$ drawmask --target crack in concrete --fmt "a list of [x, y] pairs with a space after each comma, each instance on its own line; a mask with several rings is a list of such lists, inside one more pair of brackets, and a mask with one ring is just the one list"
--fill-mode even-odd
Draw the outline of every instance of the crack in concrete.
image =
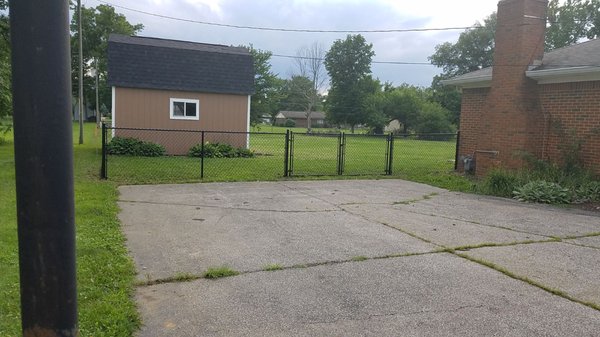
[[340, 322], [349, 322], [356, 321], [361, 322], [368, 321], [374, 318], [387, 317], [402, 316], [400, 317], [428, 314], [446, 313], [460, 311], [466, 309], [476, 309], [485, 308], [486, 306], [482, 304], [477, 305], [468, 305], [460, 306], [456, 308], [441, 310], [432, 310], [424, 309], [415, 311], [391, 313], [373, 314], [360, 318], [343, 317], [338, 319], [331, 320], [317, 321], [305, 321], [301, 323], [313, 325], [320, 324], [334, 324]]
[[[348, 263], [358, 263], [372, 260], [376, 260], [397, 258], [418, 256], [443, 253], [447, 253], [448, 251], [444, 249], [438, 249], [427, 252], [389, 254], [379, 256], [369, 257], [357, 261], [353, 259], [335, 260], [316, 262], [301, 264], [297, 264], [290, 266], [281, 266], [280, 268], [273, 270], [268, 270], [264, 268], [260, 269], [241, 271], [234, 275], [220, 278], [234, 277], [237, 276], [256, 273], [267, 272], [271, 273], [285, 270], [302, 269], [328, 265], [334, 265]], [[200, 279], [209, 279], [199, 274], [186, 273], [185, 277], [171, 276], [163, 278], [143, 280], [138, 281], [135, 285], [139, 287], [143, 287], [169, 283], [178, 283], [194, 281]], [[211, 279], [212, 280], [220, 279], [219, 278]]]
[[508, 227], [488, 224], [483, 224], [479, 222], [466, 219], [452, 217], [441, 215], [435, 215], [428, 213], [419, 212], [411, 210], [403, 210], [409, 213], [422, 215], [441, 218], [444, 219], [463, 222], [484, 227], [494, 228], [507, 230], [522, 234], [534, 235], [539, 236], [546, 237], [550, 239], [556, 239], [557, 237], [555, 236], [536, 233], [531, 232], [523, 230], [516, 229]]
[[316, 210], [288, 210], [266, 209], [260, 209], [241, 207], [232, 207], [212, 205], [187, 204], [179, 203], [166, 203], [162, 202], [140, 201], [124, 200], [120, 200], [119, 202], [147, 204], [158, 205], [178, 206], [187, 207], [194, 207], [197, 209], [208, 208], [228, 210], [235, 210], [255, 212], [287, 213], [320, 213], [335, 212], [340, 211], [336, 209]]
[[525, 276], [521, 276], [512, 272], [505, 268], [497, 265], [491, 262], [481, 259], [469, 256], [465, 254], [454, 252], [453, 255], [467, 260], [485, 267], [489, 268], [505, 275], [516, 280], [520, 281], [545, 291], [551, 294], [565, 299], [575, 303], [589, 307], [598, 311], [600, 311], [600, 305], [590, 302], [583, 301], [573, 297], [569, 295], [564, 291], [552, 288], [541, 283], [533, 280]]
[[580, 244], [575, 242], [561, 241], [563, 243], [571, 245], [576, 246], [587, 248], [600, 250], [600, 247], [586, 245], [584, 244]]

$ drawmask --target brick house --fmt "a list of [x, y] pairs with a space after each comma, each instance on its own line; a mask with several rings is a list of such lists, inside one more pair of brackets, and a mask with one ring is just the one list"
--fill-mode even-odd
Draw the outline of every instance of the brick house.
[[[522, 153], [527, 153], [541, 159], [562, 164], [566, 156], [575, 155], [581, 159], [584, 167], [600, 175], [600, 40], [593, 40], [544, 53], [547, 0], [501, 0], [498, 5], [498, 15], [493, 66], [443, 81], [443, 85], [455, 85], [463, 90], [460, 126], [461, 136], [459, 151], [459, 158], [474, 158], [476, 175], [483, 175], [494, 167], [515, 169], [525, 166]], [[464, 169], [461, 161], [458, 169]]]
[[[137, 138], [162, 144], [169, 154], [185, 154], [191, 146], [199, 143], [198, 133], [148, 132], [117, 129], [122, 128], [166, 129], [220, 131], [249, 132], [250, 122], [250, 100], [254, 85], [253, 58], [246, 48], [144, 37], [118, 35], [113, 33], [109, 38], [108, 47], [108, 82], [112, 89], [112, 126], [117, 128], [112, 135]], [[248, 146], [247, 134], [208, 134], [206, 140], [225, 142], [237, 147]], [[219, 136], [218, 140], [210, 138]]]
[[[294, 121], [296, 127], [308, 127], [308, 119], [305, 111], [280, 111], [275, 117], [275, 125], [284, 125], [287, 119]], [[311, 127], [318, 128], [327, 126], [325, 119], [326, 117], [324, 112], [317, 111], [313, 111], [310, 115], [311, 123]]]

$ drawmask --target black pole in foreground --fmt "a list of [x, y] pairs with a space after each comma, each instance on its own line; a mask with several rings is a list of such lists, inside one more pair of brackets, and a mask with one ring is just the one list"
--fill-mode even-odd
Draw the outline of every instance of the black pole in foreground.
[[24, 336], [78, 336], [75, 261], [74, 197], [71, 110], [71, 93], [68, 0], [9, 0], [11, 30], [14, 133], [20, 278], [22, 327]]

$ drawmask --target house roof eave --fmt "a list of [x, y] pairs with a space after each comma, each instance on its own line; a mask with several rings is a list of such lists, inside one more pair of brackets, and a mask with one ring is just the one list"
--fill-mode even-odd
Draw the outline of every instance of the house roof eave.
[[492, 79], [492, 75], [486, 75], [482, 76], [478, 76], [465, 78], [457, 78], [445, 80], [440, 81], [441, 84], [445, 86], [456, 86], [462, 88], [483, 88], [491, 86]]
[[575, 67], [561, 68], [526, 71], [526, 76], [538, 82], [538, 84], [565, 83], [572, 82], [595, 81], [600, 80], [600, 66], [583, 66], [579, 67]]

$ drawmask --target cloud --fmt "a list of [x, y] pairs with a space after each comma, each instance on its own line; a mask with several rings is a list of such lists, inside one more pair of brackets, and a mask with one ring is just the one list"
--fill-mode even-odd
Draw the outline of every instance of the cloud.
[[[451, 1], [429, 0], [408, 1], [400, 0], [291, 0], [284, 1], [267, 0], [120, 0], [118, 5], [174, 17], [211, 22], [240, 25], [282, 28], [336, 30], [356, 30], [430, 28], [468, 26], [484, 18], [496, 9], [497, 0], [461, 0]], [[337, 39], [345, 39], [346, 33], [299, 33], [263, 31], [217, 27], [158, 18], [117, 8], [118, 12], [125, 14], [131, 23], [144, 23], [145, 30], [139, 35], [229, 45], [245, 45], [252, 44], [257, 48], [271, 51], [275, 54], [294, 55], [299, 48], [317, 41], [323, 44], [326, 49]], [[373, 60], [388, 61], [427, 62], [427, 57], [433, 53], [436, 45], [448, 41], [455, 41], [461, 31], [433, 31], [429, 32], [407, 33], [363, 34], [368, 42], [372, 43], [376, 55]], [[404, 82], [427, 87], [439, 70], [432, 66], [412, 65], [378, 65], [374, 64], [372, 68], [374, 76], [398, 85]], [[272, 57], [272, 69], [285, 78], [292, 69], [294, 60]], [[90, 0], [87, 5], [92, 7], [94, 0]]]

